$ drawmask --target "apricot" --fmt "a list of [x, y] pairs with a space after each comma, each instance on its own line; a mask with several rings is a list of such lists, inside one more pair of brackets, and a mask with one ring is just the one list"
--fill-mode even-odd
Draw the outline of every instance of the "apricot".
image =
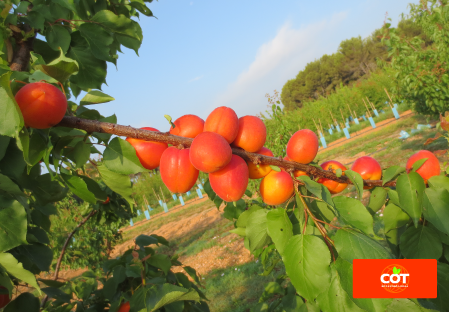
[[229, 144], [233, 142], [237, 135], [239, 130], [239, 121], [237, 116], [234, 110], [230, 108], [222, 106], [217, 108], [210, 113], [205, 122], [204, 127], [204, 132], [213, 132], [218, 134], [222, 136]]
[[184, 193], [190, 190], [194, 186], [200, 172], [191, 164], [189, 156], [190, 152], [190, 149], [183, 149], [181, 150], [173, 146], [166, 149], [161, 156], [160, 167], [160, 171], [162, 180], [169, 190], [173, 193]]
[[169, 132], [170, 134], [189, 138], [194, 138], [203, 131], [204, 127], [204, 120], [199, 117], [195, 115], [189, 115], [191, 114], [182, 116], [174, 121], [175, 128], [171, 127]]
[[287, 144], [286, 152], [288, 157], [293, 161], [303, 164], [307, 164], [313, 161], [317, 154], [319, 146], [318, 138], [314, 132], [308, 129], [305, 129], [295, 132]]
[[[340, 183], [326, 178], [320, 178], [317, 182], [322, 184], [327, 187], [331, 194], [336, 194], [342, 191], [346, 188], [348, 184], [344, 183]], [[325, 162], [320, 165], [323, 170], [327, 170], [331, 171], [335, 173], [337, 169], [341, 169], [343, 171], [343, 175], [344, 175], [344, 171], [348, 169], [345, 166], [339, 162], [334, 160], [330, 160]]]
[[294, 193], [294, 189], [293, 180], [287, 172], [283, 171], [278, 172], [273, 170], [266, 176], [262, 179], [259, 190], [263, 200], [266, 204], [271, 205], [279, 205], [283, 203], [289, 199]]
[[[11, 300], [9, 296], [9, 294], [0, 294], [0, 309], [1, 309], [7, 305]], [[1, 286], [0, 285], [0, 289], [6, 289], [5, 287]]]
[[433, 176], [439, 175], [441, 170], [439, 162], [436, 156], [432, 152], [425, 150], [420, 150], [409, 158], [406, 164], [407, 173], [409, 173], [412, 169], [413, 164], [419, 160], [424, 158], [428, 158], [423, 164], [416, 172], [423, 178], [425, 182]]
[[209, 174], [209, 179], [211, 187], [220, 198], [227, 202], [234, 202], [239, 200], [244, 194], [247, 188], [249, 176], [248, 168], [246, 162], [240, 157], [236, 155], [232, 155], [231, 161], [223, 168], [219, 170]]
[[121, 304], [118, 311], [116, 312], [129, 312], [130, 308], [130, 303], [128, 302], [124, 302], [126, 303]]
[[[379, 163], [373, 158], [369, 156], [364, 156], [359, 158], [355, 161], [351, 167], [351, 170], [356, 172], [359, 173], [364, 180], [377, 180], [381, 179], [382, 173], [382, 169]], [[364, 186], [364, 189], [370, 189], [374, 187], [370, 187]]]
[[266, 127], [262, 120], [255, 116], [244, 116], [238, 119], [238, 132], [236, 137], [232, 144], [234, 146], [239, 147], [249, 152], [257, 152], [262, 148], [265, 143], [266, 139]]
[[[299, 170], [295, 170], [293, 173], [294, 176], [297, 177], [306, 175], [309, 176], [307, 173], [307, 172]], [[285, 156], [283, 159], [287, 161], [291, 161], [288, 156]], [[281, 170], [284, 170], [282, 167]]]
[[[248, 161], [249, 178], [252, 179], [258, 179], [262, 178], [268, 174], [272, 169], [271, 169], [270, 165], [266, 165], [260, 164], [258, 166], [253, 163], [254, 162]], [[263, 147], [258, 151], [255, 153], [259, 154], [272, 157], [274, 156], [272, 152], [267, 148]]]
[[[143, 167], [149, 170], [155, 169], [155, 168], [159, 167], [161, 155], [168, 148], [168, 144], [163, 142], [159, 142], [149, 141], [138, 139], [130, 138], [125, 139], [135, 148], [137, 157], [138, 157]], [[149, 127], [144, 127], [140, 129], [160, 132], [157, 129]]]
[[203, 172], [210, 173], [220, 170], [230, 162], [232, 157], [232, 149], [226, 140], [219, 134], [212, 132], [201, 132], [193, 141], [190, 147], [190, 161], [195, 168]]
[[67, 100], [65, 94], [56, 87], [48, 83], [40, 82], [36, 82], [34, 83], [30, 83], [21, 88], [15, 95], [15, 99], [22, 113], [25, 125], [28, 127], [39, 129], [46, 129], [56, 125], [61, 121], [65, 114], [67, 109]]

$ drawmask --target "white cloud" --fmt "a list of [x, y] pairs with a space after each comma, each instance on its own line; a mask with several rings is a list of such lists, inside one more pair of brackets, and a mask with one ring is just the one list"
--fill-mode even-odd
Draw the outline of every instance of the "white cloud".
[[202, 75], [197, 77], [196, 77], [188, 81], [189, 83], [195, 81], [202, 79], [204, 75]]
[[247, 114], [255, 115], [266, 109], [268, 103], [264, 96], [267, 93], [272, 93], [275, 88], [280, 92], [286, 81], [295, 77], [299, 71], [304, 68], [306, 64], [318, 58], [323, 54], [336, 51], [336, 47], [329, 47], [329, 36], [333, 36], [336, 28], [347, 16], [347, 11], [333, 15], [331, 19], [307, 25], [298, 29], [293, 29], [290, 23], [286, 23], [278, 32], [274, 38], [260, 46], [253, 61], [248, 68], [241, 73], [234, 82], [229, 85], [226, 90], [219, 95], [213, 103], [213, 107], [222, 106], [233, 107], [239, 116]]

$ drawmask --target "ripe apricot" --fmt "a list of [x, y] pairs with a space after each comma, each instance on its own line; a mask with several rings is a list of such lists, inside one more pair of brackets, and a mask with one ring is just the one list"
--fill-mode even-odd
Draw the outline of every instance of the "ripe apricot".
[[271, 205], [278, 205], [283, 203], [289, 199], [294, 193], [294, 188], [293, 181], [291, 177], [287, 172], [283, 171], [278, 172], [273, 170], [266, 176], [262, 179], [259, 190], [263, 200], [266, 204]]
[[191, 164], [189, 156], [190, 152], [190, 149], [184, 149], [180, 150], [173, 146], [166, 149], [161, 156], [160, 167], [160, 171], [162, 180], [169, 190], [173, 193], [184, 193], [190, 190], [194, 186], [200, 172]]
[[[297, 170], [293, 172], [294, 176], [297, 177], [306, 175], [308, 176], [307, 172], [299, 170]], [[291, 161], [288, 156], [285, 156], [283, 159], [287, 161]], [[282, 167], [281, 170], [284, 170]]]
[[[161, 155], [168, 148], [168, 144], [163, 142], [157, 142], [131, 138], [125, 139], [135, 148], [137, 157], [138, 157], [143, 167], [149, 170], [155, 169], [155, 168], [159, 167]], [[149, 127], [144, 127], [140, 129], [160, 132], [157, 129]]]
[[237, 116], [234, 110], [227, 107], [223, 106], [215, 109], [210, 113], [205, 122], [204, 127], [204, 132], [213, 132], [218, 134], [222, 136], [229, 144], [233, 142], [236, 137], [239, 130], [239, 121]]
[[232, 144], [234, 146], [239, 147], [249, 152], [257, 152], [262, 148], [265, 143], [266, 139], [266, 127], [263, 121], [259, 118], [255, 116], [244, 116], [238, 119], [238, 132], [236, 137]]
[[108, 204], [110, 201], [110, 199], [108, 195], [107, 198], [102, 204]]
[[118, 311], [116, 312], [129, 312], [130, 308], [130, 303], [128, 302], [124, 302], [126, 303], [121, 304]]
[[406, 169], [408, 174], [412, 169], [414, 163], [421, 159], [428, 158], [423, 164], [416, 172], [423, 178], [425, 182], [433, 176], [439, 175], [441, 170], [439, 162], [436, 156], [432, 152], [425, 150], [420, 150], [409, 158], [406, 164]]
[[[346, 188], [348, 184], [344, 183], [340, 183], [326, 178], [320, 178], [317, 182], [322, 184], [327, 187], [331, 194], [336, 194], [342, 191]], [[327, 170], [331, 171], [335, 173], [337, 169], [341, 169], [343, 171], [347, 170], [347, 169], [344, 165], [339, 162], [334, 160], [330, 160], [325, 162], [320, 165], [321, 166], [323, 170]], [[344, 171], [343, 174], [344, 176]]]
[[197, 169], [204, 172], [209, 173], [217, 171], [223, 168], [231, 161], [232, 155], [232, 150], [229, 144], [221, 135], [213, 132], [203, 132], [194, 139], [190, 147], [190, 160], [193, 166]]
[[[250, 179], [258, 179], [262, 178], [268, 174], [272, 169], [271, 169], [270, 165], [266, 165], [260, 164], [258, 166], [253, 163], [250, 161], [246, 164], [248, 164], [249, 176]], [[272, 152], [268, 148], [263, 147], [258, 151], [255, 153], [259, 154], [272, 157], [274, 156]]]
[[[364, 180], [377, 180], [381, 179], [382, 173], [382, 169], [379, 163], [373, 158], [369, 156], [364, 156], [359, 158], [355, 161], [351, 167], [351, 170], [356, 172], [359, 173]], [[370, 187], [364, 186], [364, 189], [370, 189], [373, 187]]]
[[287, 145], [286, 152], [288, 157], [293, 161], [303, 164], [307, 164], [313, 161], [317, 154], [319, 146], [318, 138], [314, 132], [308, 129], [304, 129], [296, 132], [290, 139]]
[[175, 128], [171, 127], [169, 132], [170, 134], [189, 138], [194, 138], [203, 131], [204, 127], [204, 120], [199, 117], [195, 115], [189, 115], [191, 114], [182, 116], [174, 121]]
[[36, 82], [34, 83], [30, 83], [21, 88], [15, 95], [15, 99], [22, 113], [24, 120], [26, 126], [38, 129], [46, 129], [56, 125], [61, 121], [65, 114], [67, 109], [67, 100], [65, 94], [56, 87], [48, 83], [40, 82]]
[[211, 187], [220, 198], [227, 202], [234, 202], [239, 200], [244, 194], [246, 190], [248, 184], [248, 180], [249, 176], [248, 169], [246, 162], [240, 157], [236, 155], [232, 155], [231, 161], [223, 168], [219, 170], [209, 174], [209, 179]]
[[[9, 296], [9, 294], [0, 294], [0, 309], [1, 309], [7, 305], [11, 300]], [[0, 289], [6, 289], [5, 287], [1, 286], [0, 285]]]

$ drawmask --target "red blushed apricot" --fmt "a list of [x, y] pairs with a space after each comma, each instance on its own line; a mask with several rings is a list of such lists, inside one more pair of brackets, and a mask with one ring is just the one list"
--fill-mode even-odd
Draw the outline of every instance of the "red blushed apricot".
[[313, 161], [317, 154], [319, 146], [318, 138], [314, 132], [308, 129], [304, 129], [296, 132], [290, 139], [287, 145], [286, 152], [288, 157], [293, 161], [303, 164], [307, 164]]
[[224, 107], [219, 107], [212, 111], [205, 121], [204, 128], [204, 132], [213, 132], [218, 134], [222, 136], [229, 144], [234, 141], [236, 137], [239, 130], [239, 121], [237, 116], [234, 110], [230, 108], [222, 106]]
[[195, 138], [199, 134], [203, 132], [204, 126], [204, 120], [199, 117], [195, 115], [184, 115], [174, 121], [175, 128], [171, 127], [169, 132], [170, 134], [189, 138]]
[[[248, 162], [249, 178], [252, 179], [258, 179], [262, 178], [272, 171], [270, 165], [266, 165], [260, 164], [258, 166], [251, 162]], [[272, 157], [274, 156], [272, 152], [268, 148], [263, 147], [258, 151], [255, 153], [259, 154]]]
[[264, 202], [269, 205], [279, 205], [283, 203], [289, 199], [294, 193], [294, 188], [293, 181], [291, 177], [287, 172], [283, 171], [277, 172], [272, 170], [268, 175], [263, 178], [260, 185], [260, 193]]
[[244, 194], [247, 188], [249, 175], [247, 165], [245, 161], [240, 157], [236, 155], [232, 155], [232, 158], [228, 165], [221, 169], [215, 172], [209, 174], [209, 179], [211, 187], [220, 198], [227, 202], [234, 202], [239, 200]]
[[116, 312], [129, 312], [130, 308], [130, 303], [128, 302], [124, 302], [126, 303], [121, 304], [118, 311]]
[[189, 156], [190, 152], [190, 149], [184, 149], [180, 150], [173, 146], [166, 149], [161, 156], [160, 167], [160, 171], [162, 180], [169, 190], [173, 193], [184, 193], [190, 190], [194, 186], [200, 172], [191, 164]]
[[[9, 294], [0, 294], [0, 309], [1, 309], [7, 305], [11, 300], [9, 296]], [[6, 289], [5, 287], [1, 286], [0, 285], [0, 289]]]
[[408, 174], [412, 169], [414, 163], [421, 159], [428, 158], [424, 163], [416, 172], [423, 178], [425, 182], [433, 176], [439, 175], [441, 170], [439, 162], [435, 155], [431, 152], [426, 150], [421, 150], [411, 156], [408, 160], [406, 164], [406, 169]]
[[22, 113], [24, 120], [26, 126], [38, 129], [45, 129], [54, 126], [60, 122], [66, 113], [67, 107], [67, 100], [64, 94], [56, 87], [48, 83], [40, 82], [27, 84], [20, 89], [15, 96], [15, 99]]
[[[138, 157], [143, 167], [149, 170], [155, 169], [155, 168], [159, 167], [160, 161], [162, 154], [168, 147], [168, 143], [150, 141], [140, 140], [142, 139], [127, 138], [126, 140], [135, 148], [137, 157]], [[149, 127], [144, 127], [140, 129], [160, 132], [157, 129]]]
[[210, 173], [220, 170], [230, 162], [232, 157], [232, 149], [226, 140], [219, 134], [212, 132], [203, 132], [194, 139], [190, 147], [190, 161], [195, 168], [203, 172]]
[[[369, 156], [364, 156], [359, 158], [355, 161], [351, 167], [351, 170], [356, 172], [359, 173], [364, 180], [377, 180], [381, 179], [382, 173], [382, 169], [379, 163], [373, 158]], [[370, 187], [364, 186], [364, 189], [370, 189], [374, 187]]]
[[[304, 176], [305, 175], [309, 176], [305, 171], [297, 170], [293, 172], [294, 177]], [[287, 157], [289, 156], [285, 156], [283, 159], [287, 161], [292, 161]], [[286, 170], [282, 168], [281, 168], [281, 170]]]
[[255, 116], [244, 116], [238, 119], [238, 132], [236, 137], [232, 144], [234, 146], [239, 147], [249, 152], [257, 152], [262, 148], [265, 143], [266, 139], [266, 127], [262, 120]]
[[[347, 186], [348, 184], [344, 183], [340, 183], [329, 179], [324, 178], [320, 178], [317, 182], [322, 184], [327, 187], [331, 194], [335, 194], [339, 193], [344, 190]], [[331, 171], [335, 173], [337, 169], [341, 169], [343, 171], [347, 170], [347, 169], [344, 165], [339, 162], [334, 160], [330, 160], [325, 162], [320, 165], [321, 166], [323, 170], [327, 170]], [[343, 174], [344, 176], [344, 171]]]

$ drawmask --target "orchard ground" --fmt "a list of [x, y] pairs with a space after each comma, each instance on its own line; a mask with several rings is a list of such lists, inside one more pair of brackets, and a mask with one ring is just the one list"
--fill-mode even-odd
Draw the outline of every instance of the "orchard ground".
[[[133, 239], [140, 234], [155, 234], [162, 235], [171, 243], [169, 247], [159, 247], [158, 252], [172, 255], [176, 253], [180, 255], [180, 260], [183, 264], [195, 268], [200, 275], [205, 286], [205, 294], [210, 300], [211, 311], [246, 311], [257, 303], [267, 282], [275, 280], [277, 276], [284, 273], [284, 268], [278, 264], [270, 275], [260, 276], [263, 271], [261, 263], [255, 261], [243, 244], [243, 239], [228, 231], [234, 228], [232, 222], [222, 217], [223, 208], [218, 209], [206, 197], [200, 200], [191, 201], [182, 207], [174, 207], [167, 213], [162, 213], [152, 216], [151, 220], [137, 223], [132, 227], [123, 228], [123, 239], [110, 256], [115, 258], [134, 245]], [[447, 149], [449, 144], [444, 140], [438, 140], [424, 147], [427, 139], [435, 136], [436, 129], [425, 129], [412, 135], [410, 129], [416, 129], [417, 124], [436, 124], [437, 120], [430, 120], [405, 112], [398, 121], [384, 121], [384, 125], [378, 124], [378, 128], [359, 132], [352, 140], [335, 141], [328, 149], [320, 149], [317, 159], [320, 163], [326, 160], [336, 160], [349, 167], [357, 158], [368, 155], [378, 160], [382, 167], [405, 164], [408, 158], [418, 150], [425, 149], [432, 151]], [[83, 271], [62, 271], [60, 277], [67, 279], [77, 276]], [[399, 138], [401, 129], [411, 134], [405, 141]], [[341, 193], [348, 195], [356, 191], [352, 185]], [[449, 159], [446, 153], [443, 157], [437, 156], [441, 165]], [[381, 211], [374, 219], [380, 221]], [[368, 197], [370, 191], [365, 191], [364, 198]]]

